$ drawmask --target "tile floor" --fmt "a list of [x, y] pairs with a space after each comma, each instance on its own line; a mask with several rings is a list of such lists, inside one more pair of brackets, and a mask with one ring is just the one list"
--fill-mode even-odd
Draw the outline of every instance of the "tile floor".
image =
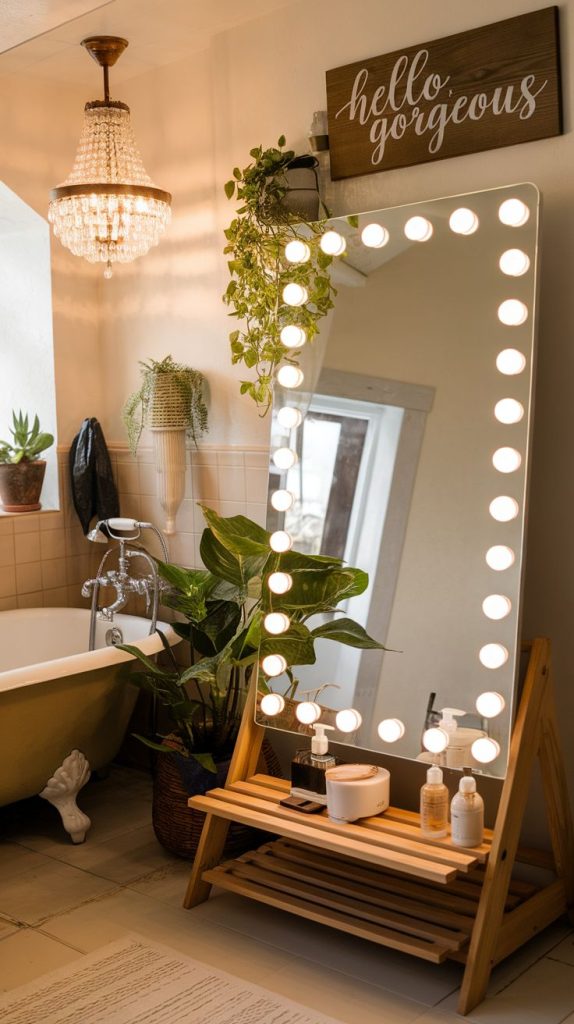
[[[157, 844], [150, 823], [150, 780], [144, 773], [116, 766], [106, 780], [89, 783], [80, 802], [94, 823], [86, 844], [75, 848], [62, 830], [55, 810], [38, 799], [0, 810], [0, 990], [8, 990], [79, 957], [133, 931], [296, 1000], [348, 1024], [461, 1024], [454, 1008], [462, 970], [452, 962], [437, 967], [225, 893], [215, 893], [207, 903], [189, 912], [180, 908], [190, 865], [168, 854]], [[478, 1024], [574, 1024], [574, 930], [562, 920], [494, 970], [487, 999], [467, 1019]]]

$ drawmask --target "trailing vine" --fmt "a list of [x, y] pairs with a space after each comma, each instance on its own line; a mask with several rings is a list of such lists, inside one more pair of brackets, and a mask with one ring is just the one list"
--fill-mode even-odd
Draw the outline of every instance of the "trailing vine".
[[[264, 416], [270, 407], [275, 372], [282, 361], [297, 365], [298, 350], [289, 349], [282, 343], [280, 335], [283, 327], [291, 323], [305, 330], [308, 343], [319, 333], [319, 322], [333, 306], [334, 289], [328, 271], [333, 258], [321, 250], [319, 243], [324, 230], [325, 220], [310, 222], [291, 212], [284, 203], [289, 187], [286, 172], [294, 158], [294, 151], [284, 149], [286, 139], [281, 135], [275, 148], [264, 149], [260, 146], [249, 151], [254, 161], [244, 169], [234, 168], [232, 179], [225, 184], [226, 198], [240, 200], [236, 215], [225, 232], [226, 243], [224, 253], [232, 258], [227, 261], [231, 278], [222, 300], [232, 308], [229, 315], [242, 322], [229, 336], [233, 364], [242, 363], [255, 373], [255, 380], [241, 380], [240, 392], [254, 399]], [[296, 264], [288, 263], [284, 253], [286, 244], [294, 239], [303, 239], [311, 250], [308, 262]], [[293, 307], [283, 303], [282, 292], [285, 285], [292, 282], [305, 286], [309, 295], [304, 305]]]

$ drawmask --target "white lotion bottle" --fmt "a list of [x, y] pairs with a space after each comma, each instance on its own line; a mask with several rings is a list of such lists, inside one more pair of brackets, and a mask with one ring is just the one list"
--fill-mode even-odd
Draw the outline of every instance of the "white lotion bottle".
[[482, 798], [476, 790], [476, 780], [471, 776], [463, 776], [460, 781], [458, 790], [451, 803], [451, 833], [452, 843], [457, 846], [468, 847], [479, 846], [483, 839], [484, 825], [484, 803]]

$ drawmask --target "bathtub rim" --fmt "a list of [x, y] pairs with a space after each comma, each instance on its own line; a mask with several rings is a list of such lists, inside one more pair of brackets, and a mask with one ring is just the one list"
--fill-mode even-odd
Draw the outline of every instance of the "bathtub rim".
[[[40, 683], [76, 675], [135, 660], [133, 656], [111, 645], [91, 651], [86, 651], [60, 658], [34, 663], [0, 673], [0, 694]], [[0, 616], [17, 617], [21, 619], [33, 613], [42, 613], [42, 618], [49, 618], [51, 613], [65, 613], [73, 618], [82, 618], [88, 627], [90, 610], [78, 608], [56, 607], [51, 608], [33, 607], [22, 609], [12, 609], [0, 612]], [[157, 632], [128, 642], [149, 656], [163, 650], [163, 645]], [[172, 648], [182, 640], [169, 623], [158, 621], [158, 625]], [[121, 628], [122, 621], [126, 619], [143, 622], [149, 630], [150, 621], [141, 616], [127, 615], [120, 613], [114, 617], [114, 622], [109, 624], [111, 629], [115, 625]]]

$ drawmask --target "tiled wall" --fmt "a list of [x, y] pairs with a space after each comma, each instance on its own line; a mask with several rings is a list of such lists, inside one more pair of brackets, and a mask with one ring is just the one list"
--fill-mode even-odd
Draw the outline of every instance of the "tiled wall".
[[[102, 547], [88, 543], [84, 536], [71, 502], [68, 471], [68, 452], [59, 450], [60, 510], [0, 517], [0, 611], [15, 608], [50, 606], [81, 606], [88, 603], [81, 598], [81, 583], [93, 574], [102, 552]], [[189, 452], [185, 497], [177, 517], [177, 533], [168, 539], [171, 560], [189, 566], [200, 566], [199, 544], [204, 524], [202, 514], [196, 503], [201, 500], [224, 516], [243, 514], [261, 523], [265, 523], [268, 456], [265, 450], [203, 448]], [[136, 461], [125, 448], [111, 447], [110, 455], [119, 492], [122, 515], [150, 521], [162, 529], [163, 513], [156, 496], [156, 470], [151, 449], [140, 448]], [[142, 541], [155, 554], [154, 541], [151, 534]]]

